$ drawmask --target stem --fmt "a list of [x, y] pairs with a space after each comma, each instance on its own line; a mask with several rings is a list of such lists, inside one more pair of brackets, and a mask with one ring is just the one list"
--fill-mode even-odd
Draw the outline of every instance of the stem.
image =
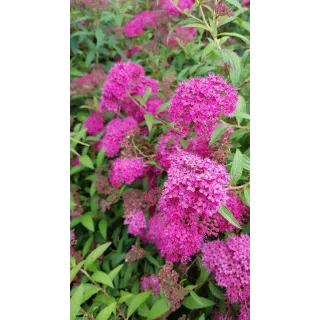
[[83, 314], [89, 318], [89, 320], [96, 320], [93, 316], [88, 313], [81, 307], [80, 306], [80, 310]]
[[243, 126], [237, 125], [233, 125], [226, 122], [222, 120], [221, 121], [222, 123], [229, 127], [244, 129], [246, 129], [250, 131], [250, 128]]
[[250, 82], [250, 78], [248, 78], [248, 79], [244, 81], [244, 82], [237, 86], [237, 90], [238, 90], [244, 86], [246, 84]]
[[145, 155], [136, 145], [135, 146], [134, 139], [130, 139], [130, 142], [131, 140], [133, 146], [143, 157], [149, 159], [151, 159], [155, 156], [149, 156]]
[[239, 186], [231, 187], [226, 188], [225, 190], [233, 190], [240, 189], [244, 188], [250, 184], [250, 181], [249, 181], [243, 185]]
[[77, 140], [72, 137], [70, 137], [71, 140], [78, 143], [83, 145], [86, 146], [90, 146], [90, 145]]
[[196, 262], [197, 258], [197, 256], [188, 267], [186, 271], [184, 273], [181, 278], [185, 278], [184, 277], [188, 272], [192, 265]]
[[[93, 280], [89, 274], [84, 269], [80, 269], [80, 272], [84, 274], [100, 291], [101, 291], [109, 300], [110, 296], [106, 291], [106, 290], [101, 287], [97, 282]], [[116, 305], [116, 308], [119, 313], [124, 320], [128, 320], [127, 319], [122, 312], [118, 305]]]
[[191, 14], [190, 13], [186, 13], [184, 12], [176, 5], [175, 4], [173, 1], [174, 0], [170, 0], [171, 4], [182, 14], [192, 18], [198, 21], [199, 22], [204, 22], [200, 19], [199, 19]]

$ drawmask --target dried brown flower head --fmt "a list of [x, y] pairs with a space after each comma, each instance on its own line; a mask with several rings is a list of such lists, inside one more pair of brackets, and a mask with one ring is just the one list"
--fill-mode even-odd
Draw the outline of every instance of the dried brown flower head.
[[127, 253], [125, 262], [131, 263], [142, 258], [144, 256], [145, 250], [142, 248], [137, 247], [136, 245], [132, 245], [132, 246], [129, 252]]
[[97, 193], [105, 195], [109, 195], [111, 191], [111, 188], [108, 177], [102, 175], [98, 175], [97, 179], [95, 181], [97, 192]]
[[219, 2], [215, 7], [215, 10], [218, 16], [226, 16], [230, 17], [233, 16], [234, 13], [233, 12], [229, 6], [223, 2]]

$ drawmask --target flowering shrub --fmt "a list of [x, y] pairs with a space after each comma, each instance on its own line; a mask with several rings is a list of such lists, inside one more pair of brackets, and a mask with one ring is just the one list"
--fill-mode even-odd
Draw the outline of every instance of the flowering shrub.
[[70, 189], [71, 319], [225, 319], [242, 320], [250, 318], [250, 124], [249, 92], [250, 78], [249, 23], [250, 1], [209, 0], [87, 1], [71, 1], [71, 79], [70, 86], [71, 104], [70, 147], [71, 184]]

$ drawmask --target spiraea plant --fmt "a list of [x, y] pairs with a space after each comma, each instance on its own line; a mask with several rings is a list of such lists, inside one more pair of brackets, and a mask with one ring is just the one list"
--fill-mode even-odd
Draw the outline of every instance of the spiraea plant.
[[250, 318], [250, 51], [250, 2], [234, 0], [108, 0], [100, 1], [83, 0], [71, 2], [71, 55], [70, 188], [70, 286], [71, 290], [70, 319], [106, 320], [111, 319], [194, 319], [198, 320], [213, 319], [243, 320]]

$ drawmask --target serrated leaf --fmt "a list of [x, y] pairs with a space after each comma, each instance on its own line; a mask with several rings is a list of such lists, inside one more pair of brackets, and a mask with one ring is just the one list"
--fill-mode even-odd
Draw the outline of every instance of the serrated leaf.
[[246, 119], [250, 120], [250, 115], [244, 112], [235, 111], [233, 114], [235, 116], [241, 117]]
[[111, 242], [108, 242], [108, 243], [101, 245], [97, 248], [91, 252], [85, 260], [84, 267], [85, 269], [95, 261], [99, 256], [103, 254], [103, 253], [111, 244]]
[[227, 2], [230, 4], [231, 4], [237, 7], [238, 8], [242, 8], [242, 7], [239, 1], [237, 0], [224, 0]]
[[122, 264], [118, 266], [111, 271], [110, 271], [108, 275], [111, 280], [115, 280], [114, 279], [120, 271], [122, 269], [123, 265], [124, 264]]
[[203, 49], [202, 53], [201, 58], [202, 59], [208, 55], [209, 53], [213, 51], [214, 47], [214, 43], [210, 43]]
[[148, 320], [156, 319], [157, 318], [163, 315], [168, 311], [170, 310], [170, 308], [166, 299], [159, 299], [152, 307], [148, 315]]
[[86, 214], [81, 217], [81, 224], [89, 230], [93, 232], [94, 232], [95, 228], [94, 230], [94, 224], [93, 219], [90, 215]]
[[105, 158], [105, 152], [104, 148], [101, 148], [97, 156], [96, 163], [97, 168], [100, 168], [102, 166], [104, 158]]
[[91, 169], [95, 169], [94, 168], [92, 161], [88, 155], [82, 155], [84, 156], [80, 156], [79, 159], [80, 163]]
[[241, 137], [245, 134], [249, 132], [247, 129], [238, 129], [234, 131], [235, 132], [230, 135], [230, 139], [240, 138]]
[[99, 223], [98, 227], [100, 232], [102, 236], [106, 241], [107, 237], [107, 221], [103, 219], [99, 222]]
[[154, 118], [152, 114], [148, 113], [144, 114], [144, 116], [149, 132], [151, 131], [153, 123], [154, 123]]
[[129, 304], [127, 317], [129, 318], [137, 309], [140, 305], [146, 301], [151, 294], [151, 293], [150, 289], [149, 291], [143, 292], [136, 295]]
[[112, 288], [114, 288], [112, 281], [112, 279], [105, 273], [101, 271], [97, 271], [92, 275], [92, 279], [98, 282], [102, 283], [111, 287]]
[[112, 312], [114, 312], [116, 309], [116, 302], [115, 302], [111, 304], [105, 308], [100, 312], [96, 318], [96, 320], [108, 320]]
[[186, 298], [183, 302], [183, 306], [184, 306], [187, 308], [192, 310], [205, 308], [214, 305], [214, 302], [210, 300], [199, 296], [195, 293], [192, 290], [190, 293], [190, 296]]
[[224, 125], [220, 125], [212, 132], [211, 137], [209, 142], [209, 146], [210, 145], [215, 142], [218, 141], [218, 140], [226, 131], [228, 127]]
[[148, 317], [149, 311], [149, 309], [146, 303], [143, 303], [142, 306], [141, 304], [137, 310], [138, 314], [143, 317]]
[[211, 282], [209, 282], [209, 288], [212, 294], [219, 299], [224, 300], [225, 300], [225, 297], [223, 293]]
[[80, 284], [75, 290], [71, 298], [70, 305], [70, 320], [72, 320], [76, 319], [76, 316], [80, 308], [82, 302], [83, 294], [83, 284]]
[[244, 159], [243, 168], [246, 170], [250, 171], [250, 158], [246, 155], [245, 154], [243, 155]]
[[226, 63], [230, 65], [231, 70], [230, 75], [231, 80], [233, 85], [237, 85], [239, 81], [241, 73], [241, 67], [242, 67], [240, 58], [235, 52], [225, 49], [221, 49], [217, 52], [221, 55], [222, 60]]
[[236, 184], [239, 179], [240, 179], [242, 175], [244, 159], [243, 155], [239, 149], [237, 149], [233, 159], [232, 168], [231, 166], [230, 176], [231, 180], [230, 181], [230, 185], [232, 185]]
[[74, 278], [81, 268], [84, 263], [84, 261], [81, 261], [80, 263], [76, 265], [73, 269], [70, 270], [70, 283], [72, 282]]
[[85, 60], [86, 67], [89, 67], [95, 56], [95, 49], [91, 49], [93, 50], [90, 50], [88, 54], [87, 53], [86, 62]]
[[240, 225], [231, 212], [224, 206], [223, 206], [219, 208], [218, 211], [222, 216], [224, 218], [230, 223], [240, 229], [242, 229]]
[[246, 187], [243, 191], [245, 202], [250, 208], [250, 189]]

